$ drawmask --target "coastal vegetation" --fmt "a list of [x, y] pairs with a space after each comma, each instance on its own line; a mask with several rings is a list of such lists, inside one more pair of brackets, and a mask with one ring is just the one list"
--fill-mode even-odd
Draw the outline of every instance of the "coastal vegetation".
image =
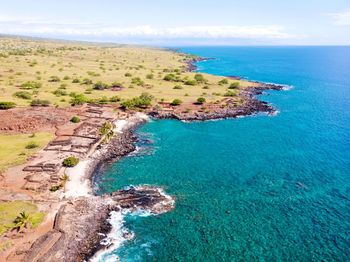
[[12, 201], [10, 202], [4, 202], [0, 203], [0, 235], [4, 234], [6, 231], [10, 230], [15, 229], [19, 231], [25, 228], [36, 228], [43, 220], [46, 214], [38, 211], [38, 207], [34, 204], [26, 201]]
[[[223, 99], [228, 88], [239, 91], [251, 86], [250, 82], [243, 80], [233, 80], [203, 73], [189, 72], [187, 62], [195, 57], [162, 49], [111, 44], [106, 46], [97, 44], [66, 42], [45, 41], [29, 39], [1, 37], [0, 42], [1, 57], [0, 84], [0, 109], [8, 109], [17, 106], [55, 106], [61, 107], [78, 106], [88, 102], [103, 104], [115, 103], [126, 109], [141, 109], [162, 102], [170, 103], [175, 99], [181, 99], [184, 104], [195, 104], [198, 97], [204, 97], [208, 103]], [[147, 93], [153, 98], [142, 102], [139, 96], [143, 93]], [[202, 89], [210, 89], [211, 93], [203, 94]]]
[[72, 167], [76, 166], [79, 162], [79, 158], [72, 156], [68, 157], [63, 160], [63, 166], [68, 167]]

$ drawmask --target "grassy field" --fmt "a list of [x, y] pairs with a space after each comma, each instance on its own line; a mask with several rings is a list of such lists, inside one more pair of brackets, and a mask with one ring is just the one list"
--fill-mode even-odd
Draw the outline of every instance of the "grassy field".
[[35, 204], [25, 201], [12, 201], [10, 202], [4, 202], [0, 203], [0, 236], [8, 230], [13, 228], [15, 225], [14, 221], [18, 215], [19, 216], [21, 212], [26, 212], [29, 216], [28, 222], [30, 227], [35, 228], [43, 221], [45, 214], [41, 212], [38, 212], [38, 208]]
[[[195, 102], [198, 97], [203, 97], [208, 101], [216, 101], [223, 98], [231, 83], [236, 82], [240, 83], [237, 91], [253, 84], [245, 81], [229, 80], [225, 83], [218, 84], [224, 77], [203, 74], [204, 81], [194, 81], [195, 73], [186, 72], [186, 66], [185, 61], [192, 57], [171, 51], [153, 48], [118, 45], [99, 45], [90, 43], [59, 42], [0, 37], [0, 101], [11, 101], [23, 106], [28, 106], [32, 99], [40, 99], [49, 100], [53, 106], [69, 106], [71, 97], [77, 94], [84, 94], [87, 98], [109, 100], [117, 95], [120, 99], [128, 99], [138, 96], [143, 92], [147, 92], [155, 97], [153, 103], [164, 101], [169, 103], [175, 99], [179, 99], [185, 102]], [[103, 90], [95, 90], [93, 85], [100, 81], [108, 85], [120, 86], [125, 87], [120, 91], [113, 91], [110, 87]], [[177, 78], [167, 81], [163, 78], [170, 74]]]
[[53, 137], [50, 133], [43, 132], [41, 133], [36, 133], [35, 136], [27, 134], [18, 134], [12, 135], [4, 134], [0, 134], [0, 172], [5, 171], [8, 167], [20, 164], [25, 162], [28, 157], [32, 155], [40, 149], [44, 147]]

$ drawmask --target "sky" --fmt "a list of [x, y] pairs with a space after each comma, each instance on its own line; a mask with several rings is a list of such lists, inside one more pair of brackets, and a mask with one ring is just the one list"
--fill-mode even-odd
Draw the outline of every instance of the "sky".
[[350, 0], [177, 0], [46, 0], [0, 0], [0, 34], [5, 34], [31, 36], [60, 39], [139, 44], [170, 46], [199, 45], [350, 45]]

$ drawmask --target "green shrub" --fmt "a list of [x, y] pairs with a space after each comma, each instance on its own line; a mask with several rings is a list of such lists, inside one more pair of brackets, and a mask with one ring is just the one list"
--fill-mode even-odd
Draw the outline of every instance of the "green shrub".
[[154, 77], [154, 75], [152, 74], [147, 74], [146, 77], [148, 79], [153, 79]]
[[0, 110], [4, 110], [13, 108], [17, 105], [13, 102], [0, 102]]
[[108, 89], [109, 87], [109, 85], [100, 81], [98, 82], [93, 85], [93, 89], [97, 90], [101, 90]]
[[226, 78], [221, 80], [217, 83], [220, 85], [224, 85], [228, 84], [228, 78], [227, 80]]
[[30, 93], [26, 91], [19, 91], [15, 93], [14, 92], [14, 96], [22, 99], [30, 100], [32, 96], [31, 93]]
[[49, 80], [47, 81], [52, 82], [60, 82], [61, 81], [59, 77], [57, 76], [51, 76]]
[[173, 106], [178, 106], [182, 104], [182, 101], [179, 99], [174, 99], [171, 104]]
[[58, 97], [62, 96], [66, 96], [67, 94], [67, 92], [66, 91], [61, 89], [58, 89], [56, 90], [52, 93]]
[[63, 166], [68, 167], [72, 167], [76, 166], [79, 162], [79, 158], [72, 156], [65, 158], [63, 162]]
[[69, 120], [73, 123], [79, 123], [80, 122], [80, 118], [78, 116], [74, 116]]
[[135, 77], [134, 79], [133, 77], [131, 83], [134, 84], [138, 85], [136, 86], [140, 86], [144, 85], [144, 81], [142, 81], [140, 77]]
[[206, 82], [206, 81], [203, 75], [201, 74], [195, 74], [194, 78], [196, 81], [201, 83]]
[[81, 81], [81, 84], [88, 85], [92, 84], [93, 83], [91, 79], [85, 78]]
[[125, 73], [125, 75], [123, 76], [127, 77], [131, 77], [133, 75], [130, 73]]
[[182, 89], [184, 88], [180, 85], [176, 85], [172, 88], [174, 89], [178, 89], [176, 90]]
[[34, 99], [32, 100], [30, 105], [33, 106], [45, 106], [45, 107], [50, 105], [50, 101], [46, 100], [38, 99]]
[[235, 89], [239, 87], [240, 85], [240, 83], [238, 82], [234, 82], [230, 84], [229, 89]]
[[32, 141], [28, 143], [25, 147], [27, 149], [33, 149], [39, 147], [39, 146], [36, 142]]
[[72, 83], [80, 83], [80, 80], [78, 78], [74, 78], [72, 81]]
[[188, 85], [193, 86], [197, 84], [197, 82], [198, 81], [194, 80], [188, 79], [190, 80], [187, 80], [183, 83], [186, 85]]
[[224, 92], [224, 96], [228, 97], [232, 97], [237, 95], [237, 92], [235, 92], [230, 90], [228, 91], [225, 93]]
[[87, 102], [88, 102], [88, 98], [82, 94], [74, 94], [72, 97], [71, 101], [70, 99], [70, 104], [73, 106], [77, 105], [81, 105]]
[[121, 101], [120, 97], [116, 96], [114, 96], [110, 98], [110, 102], [117, 102]]
[[32, 81], [27, 81], [21, 84], [21, 89], [29, 90], [32, 89], [37, 89], [42, 87], [42, 84], [38, 82]]
[[175, 77], [177, 77], [173, 74], [168, 74], [164, 76], [163, 80], [168, 81], [175, 81]]
[[197, 100], [197, 104], [202, 104], [206, 102], [206, 99], [202, 97], [199, 97]]
[[143, 108], [147, 107], [152, 104], [151, 103], [154, 97], [151, 95], [147, 93], [143, 93], [138, 97], [137, 97], [123, 101], [121, 104], [122, 108], [127, 109], [135, 108], [136, 107]]
[[69, 80], [71, 78], [68, 76], [64, 76], [63, 80]]

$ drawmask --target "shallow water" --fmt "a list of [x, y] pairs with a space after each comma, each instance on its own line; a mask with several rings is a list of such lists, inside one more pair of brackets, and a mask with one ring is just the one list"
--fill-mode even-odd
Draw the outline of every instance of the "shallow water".
[[[185, 123], [172, 120], [152, 121], [139, 129], [138, 133], [143, 139], [139, 144], [140, 150], [109, 167], [96, 183], [99, 193], [114, 191], [128, 185], [150, 184], [163, 186], [168, 194], [176, 196], [176, 207], [174, 211], [158, 216], [139, 217], [135, 216], [126, 217], [124, 226], [135, 233], [135, 238], [113, 252], [124, 261], [318, 261], [349, 260], [350, 252], [350, 47], [195, 47], [182, 49], [182, 51], [216, 59], [198, 63], [200, 71], [221, 75], [239, 75], [254, 80], [285, 84], [294, 87], [288, 91], [271, 91], [259, 98], [273, 104], [280, 112], [275, 116], [260, 115], [231, 120]], [[104, 262], [112, 254], [100, 258]]]

